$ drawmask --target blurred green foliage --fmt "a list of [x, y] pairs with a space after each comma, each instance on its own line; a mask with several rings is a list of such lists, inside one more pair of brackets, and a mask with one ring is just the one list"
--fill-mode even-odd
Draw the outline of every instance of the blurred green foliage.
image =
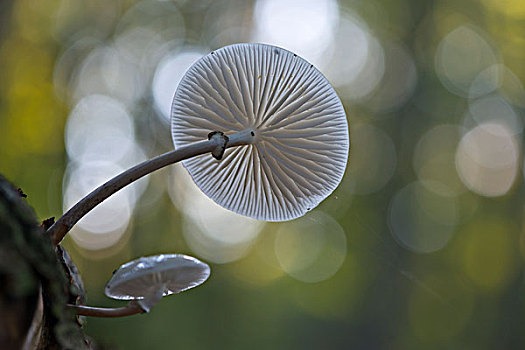
[[[461, 173], [456, 152], [462, 137], [473, 127], [464, 120], [473, 96], [461, 96], [462, 87], [471, 84], [469, 69], [479, 64], [487, 47], [493, 50], [495, 63], [506, 66], [494, 93], [508, 103], [522, 124], [524, 115], [525, 47], [525, 3], [521, 0], [448, 1], [388, 0], [340, 0], [338, 16], [359, 16], [387, 54], [385, 72], [389, 70], [389, 42], [404, 48], [415, 68], [414, 84], [407, 95], [373, 95], [355, 99], [346, 87], [336, 87], [347, 110], [353, 140], [348, 173], [339, 189], [317, 208], [336, 219], [346, 235], [347, 253], [344, 263], [332, 278], [316, 283], [305, 283], [288, 277], [280, 266], [274, 247], [279, 224], [266, 224], [247, 256], [227, 264], [212, 264], [212, 276], [206, 284], [193, 291], [165, 299], [150, 314], [123, 319], [89, 319], [86, 332], [101, 343], [124, 349], [169, 347], [242, 349], [291, 348], [440, 349], [515, 349], [525, 347], [525, 307], [523, 269], [525, 249], [522, 129], [512, 136], [517, 144], [516, 176], [497, 197], [484, 192], [498, 178], [469, 183], [470, 168]], [[64, 143], [65, 122], [74, 105], [74, 86], [67, 85], [85, 56], [74, 59], [65, 79], [57, 78], [57, 63], [68, 48], [85, 37], [99, 43], [112, 44], [123, 21], [141, 21], [125, 14], [137, 4], [131, 0], [110, 1], [21, 0], [0, 6], [0, 172], [23, 189], [41, 219], [62, 213], [62, 177], [68, 164]], [[138, 256], [164, 252], [195, 254], [182, 236], [182, 214], [172, 204], [165, 188], [167, 170], [154, 175], [133, 216], [133, 222], [116, 245], [99, 251], [84, 250], [69, 239], [65, 241], [84, 278], [90, 304], [121, 305], [102, 296], [103, 286], [118, 265]], [[238, 41], [249, 41], [254, 25], [254, 3], [241, 1], [175, 1], [169, 2], [147, 1], [150, 11], [172, 4], [180, 22], [178, 42], [212, 49]], [[449, 188], [436, 190], [442, 200], [454, 192], [453, 216], [448, 202], [412, 192], [422, 202], [400, 208], [409, 212], [407, 231], [412, 233], [410, 244], [392, 234], [391, 205], [399, 190], [421, 178], [445, 182]], [[150, 92], [133, 103], [137, 137], [151, 157], [169, 149], [169, 126], [153, 118], [154, 127], [146, 128], [155, 112]], [[425, 214], [450, 227], [450, 237], [443, 241], [442, 248], [426, 253], [410, 248], [422, 233], [417, 220], [425, 220]], [[437, 141], [421, 141], [426, 132], [444, 124], [463, 128], [459, 132], [448, 129], [434, 137]], [[446, 65], [447, 52], [462, 52], [455, 70]], [[472, 41], [453, 41], [457, 27]], [[367, 130], [376, 143], [353, 133]], [[395, 108], [384, 107], [389, 97], [400, 102]], [[138, 82], [149, 92], [151, 81]]]

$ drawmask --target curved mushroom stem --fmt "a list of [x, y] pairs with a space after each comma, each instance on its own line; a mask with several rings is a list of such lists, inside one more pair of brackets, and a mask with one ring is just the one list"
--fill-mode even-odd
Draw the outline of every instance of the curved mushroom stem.
[[[78, 202], [53, 224], [46, 232], [54, 244], [58, 245], [69, 231], [79, 220], [100, 203], [124, 187], [152, 172], [171, 164], [206, 153], [212, 152], [215, 156], [222, 153], [226, 148], [251, 143], [249, 139], [244, 135], [247, 131], [243, 131], [229, 136], [234, 139], [236, 143], [228, 144], [228, 138], [222, 132], [211, 133], [208, 140], [197, 142], [163, 154], [139, 164], [123, 172], [105, 183], [94, 190]], [[236, 134], [244, 134], [240, 139]]]
[[127, 306], [118, 308], [108, 308], [94, 307], [82, 305], [76, 305], [68, 304], [67, 307], [71, 309], [75, 310], [76, 314], [78, 315], [96, 317], [103, 317], [107, 318], [128, 316], [136, 314], [145, 313], [146, 311], [135, 301], [130, 301]]

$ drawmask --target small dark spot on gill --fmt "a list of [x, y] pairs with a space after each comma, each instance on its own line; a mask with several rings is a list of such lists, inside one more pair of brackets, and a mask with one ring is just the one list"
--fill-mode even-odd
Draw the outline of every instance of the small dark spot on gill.
[[254, 132], [252, 131], [250, 132], [251, 136], [255, 136]]
[[212, 51], [211, 54], [214, 55], [216, 53]]
[[297, 57], [297, 54], [292, 55], [295, 57]]
[[310, 68], [313, 68], [313, 64], [312, 65], [311, 63]]
[[274, 53], [277, 55], [279, 55], [279, 51], [276, 49], [274, 49]]
[[311, 210], [311, 208], [307, 208], [307, 211]]

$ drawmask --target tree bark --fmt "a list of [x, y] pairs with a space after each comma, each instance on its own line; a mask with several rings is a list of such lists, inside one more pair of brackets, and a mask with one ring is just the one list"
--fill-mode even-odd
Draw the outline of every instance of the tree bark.
[[83, 331], [74, 313], [66, 308], [67, 303], [74, 303], [83, 296], [82, 288], [73, 266], [66, 253], [60, 248], [55, 249], [48, 237], [44, 233], [44, 229], [38, 222], [34, 212], [27, 203], [22, 192], [14, 188], [4, 177], [0, 175], [0, 349], [91, 349], [95, 347]]

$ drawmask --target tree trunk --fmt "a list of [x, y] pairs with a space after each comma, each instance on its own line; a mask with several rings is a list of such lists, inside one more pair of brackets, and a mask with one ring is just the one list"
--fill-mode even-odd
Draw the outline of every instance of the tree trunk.
[[44, 234], [44, 228], [39, 224], [34, 212], [27, 204], [22, 191], [14, 188], [5, 178], [0, 175], [0, 349], [91, 349], [95, 347], [85, 335], [75, 315], [65, 307], [66, 303], [75, 303], [78, 298], [83, 298], [83, 290], [73, 265], [66, 252], [59, 248], [55, 250], [51, 242]]

